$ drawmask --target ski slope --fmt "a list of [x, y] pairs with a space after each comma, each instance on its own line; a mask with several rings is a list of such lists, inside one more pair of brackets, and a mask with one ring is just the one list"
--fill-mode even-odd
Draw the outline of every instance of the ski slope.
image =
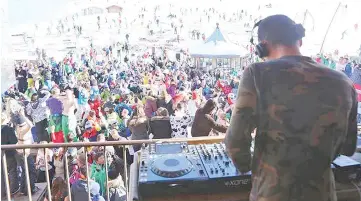
[[[306, 29], [306, 36], [302, 50], [306, 55], [314, 55], [320, 51], [321, 44], [330, 21], [338, 4], [337, 0], [299, 1], [294, 0], [286, 1], [277, 0], [271, 1], [261, 0], [244, 3], [233, 0], [199, 0], [195, 1], [189, 0], [165, 0], [113, 1], [123, 7], [122, 28], [111, 27], [105, 23], [105, 16], [110, 21], [119, 17], [109, 14], [101, 14], [101, 30], [97, 28], [96, 19], [97, 15], [78, 18], [76, 24], [82, 24], [84, 34], [77, 38], [75, 34], [71, 32], [60, 36], [56, 33], [56, 22], [68, 16], [68, 23], [65, 28], [72, 27], [71, 15], [76, 11], [87, 6], [98, 5], [105, 1], [98, 0], [86, 1], [78, 0], [68, 4], [68, 8], [64, 8], [63, 17], [37, 23], [37, 29], [34, 22], [12, 28], [12, 34], [26, 32], [33, 42], [23, 43], [20, 36], [13, 38], [12, 42], [15, 52], [29, 52], [34, 51], [36, 47], [46, 49], [49, 53], [64, 54], [68, 46], [87, 46], [91, 41], [99, 47], [125, 40], [125, 34], [130, 34], [131, 44], [137, 46], [145, 47], [168, 45], [167, 41], [175, 40], [176, 36], [170, 26], [171, 21], [178, 27], [183, 21], [184, 27], [180, 34], [183, 41], [179, 44], [173, 44], [172, 49], [188, 47], [192, 42], [190, 38], [192, 30], [198, 30], [207, 37], [214, 31], [217, 22], [228, 41], [244, 47], [249, 44], [251, 28], [245, 28], [244, 23], [250, 23], [253, 27], [254, 21], [273, 14], [286, 14], [299, 23], [303, 23]], [[336, 15], [324, 45], [324, 53], [333, 52], [337, 49], [342, 54], [355, 54], [361, 43], [360, 30], [353, 30], [354, 24], [361, 22], [361, 14], [358, 10], [361, 6], [361, 1], [355, 0], [345, 0]], [[249, 14], [240, 21], [229, 21], [233, 14], [243, 9]], [[204, 12], [195, 12], [196, 7], [201, 11], [211, 8], [215, 8], [217, 12], [209, 21]], [[161, 23], [158, 27], [154, 22], [154, 6], [159, 6], [160, 11], [156, 14]], [[139, 19], [139, 11], [143, 6], [147, 9], [144, 19]], [[148, 36], [149, 30], [145, 27], [151, 22], [150, 26], [154, 31], [156, 35]], [[46, 35], [48, 25], [53, 23], [52, 34]], [[180, 8], [189, 10], [186, 15], [181, 16]], [[177, 19], [169, 19], [168, 14], [177, 14]], [[216, 16], [226, 14], [226, 21]], [[272, 8], [265, 7], [272, 2]], [[192, 7], [193, 13], [188, 12]], [[308, 15], [304, 15], [307, 8]], [[342, 40], [342, 33], [345, 33]]]

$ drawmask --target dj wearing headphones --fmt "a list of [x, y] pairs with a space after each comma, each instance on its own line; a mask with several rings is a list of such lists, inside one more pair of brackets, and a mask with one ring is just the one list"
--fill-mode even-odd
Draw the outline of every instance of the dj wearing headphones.
[[[299, 49], [302, 45], [302, 39], [305, 35], [305, 30], [301, 24], [296, 24], [292, 20], [285, 16], [283, 16], [287, 18], [282, 18], [281, 15], [278, 15], [280, 19], [272, 23], [266, 20], [261, 20], [256, 23], [253, 28], [254, 29], [258, 26], [258, 38], [259, 42], [256, 46], [253, 42], [253, 34], [250, 41], [255, 47], [255, 54], [259, 57], [265, 59], [273, 59], [278, 58], [281, 56], [292, 54], [300, 55]], [[272, 51], [276, 49], [279, 51]]]
[[[328, 68], [313, 61], [310, 57], [302, 56], [300, 49], [305, 32], [303, 26], [292, 21], [289, 17], [282, 15], [274, 15], [266, 18], [258, 23], [258, 43], [256, 47], [256, 52], [265, 62], [251, 64], [243, 73], [239, 85], [238, 94], [232, 116], [230, 126], [227, 131], [225, 142], [228, 153], [241, 172], [252, 171], [252, 188], [250, 196], [250, 201], [336, 201], [335, 183], [333, 174], [330, 167], [333, 160], [340, 154], [352, 156], [356, 148], [357, 132], [356, 116], [357, 112], [357, 104], [356, 93], [350, 80], [343, 74]], [[254, 151], [252, 155], [250, 150], [252, 138], [251, 133], [256, 129]]]

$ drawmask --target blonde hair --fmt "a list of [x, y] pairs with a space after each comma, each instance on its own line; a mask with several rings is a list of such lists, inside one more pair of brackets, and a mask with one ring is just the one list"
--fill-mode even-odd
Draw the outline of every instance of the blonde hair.
[[162, 90], [160, 94], [161, 99], [162, 98], [165, 98], [167, 94], [166, 90]]
[[158, 108], [156, 112], [158, 116], [162, 116], [167, 117], [169, 116], [169, 113], [167, 109], [163, 107], [159, 107], [161, 108]]
[[143, 104], [137, 104], [137, 105], [134, 111], [134, 116], [137, 116], [138, 118], [147, 116], [145, 114], [145, 113]]
[[144, 109], [142, 104], [138, 104], [135, 109], [133, 113], [133, 117], [132, 115], [131, 119], [128, 124], [130, 125], [127, 125], [131, 127], [137, 125], [139, 123], [143, 123], [147, 121], [146, 115], [145, 114]]

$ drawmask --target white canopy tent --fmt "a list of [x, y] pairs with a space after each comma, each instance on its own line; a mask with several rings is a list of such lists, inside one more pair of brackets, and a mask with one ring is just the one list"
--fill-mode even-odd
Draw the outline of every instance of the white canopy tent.
[[189, 52], [191, 56], [195, 59], [195, 66], [197, 67], [201, 66], [209, 68], [211, 65], [214, 69], [216, 66], [221, 67], [234, 67], [238, 66], [241, 62], [240, 63], [240, 58], [248, 53], [240, 47], [226, 40], [219, 27], [217, 22], [217, 27], [207, 40], [205, 42], [201, 42], [197, 41], [189, 48]]
[[242, 48], [234, 44], [221, 41], [216, 43], [211, 42], [205, 43], [198, 43], [194, 44], [194, 46], [190, 48], [190, 55], [193, 57], [198, 57], [219, 58], [231, 58], [244, 56], [246, 54], [246, 50], [242, 50]]

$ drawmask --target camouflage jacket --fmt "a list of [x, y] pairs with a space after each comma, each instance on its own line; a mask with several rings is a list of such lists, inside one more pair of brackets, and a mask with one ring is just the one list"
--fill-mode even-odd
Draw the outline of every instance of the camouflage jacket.
[[[266, 62], [253, 64], [244, 71], [238, 90], [238, 95], [225, 141], [229, 154], [240, 171], [246, 172], [252, 169], [252, 190], [250, 196], [250, 201], [336, 201], [335, 182], [330, 166], [332, 162], [339, 154], [352, 155], [356, 149], [357, 129], [356, 117], [357, 113], [357, 104], [356, 93], [351, 82], [344, 74], [325, 67], [315, 62], [310, 57], [296, 56], [287, 56], [279, 59]], [[256, 127], [255, 146], [252, 158], [250, 148], [252, 139], [251, 133]]]

